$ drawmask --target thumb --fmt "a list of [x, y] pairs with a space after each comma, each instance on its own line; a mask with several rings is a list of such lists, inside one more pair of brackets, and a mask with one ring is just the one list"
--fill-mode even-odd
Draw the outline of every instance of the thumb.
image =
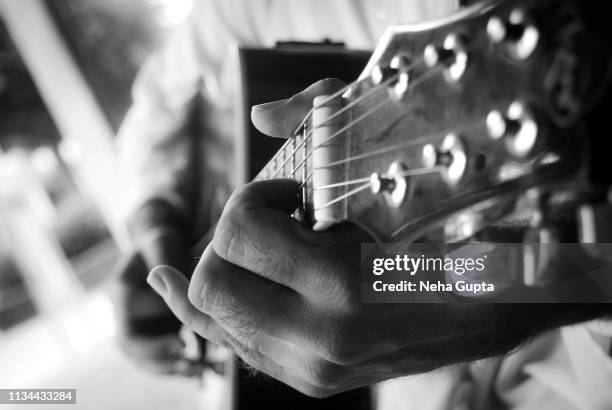
[[296, 129], [312, 108], [314, 98], [321, 95], [331, 95], [344, 87], [345, 83], [337, 79], [326, 79], [315, 83], [303, 91], [288, 99], [273, 102], [254, 106], [252, 107], [251, 118], [254, 125], [259, 131], [267, 135], [278, 138], [290, 138]]

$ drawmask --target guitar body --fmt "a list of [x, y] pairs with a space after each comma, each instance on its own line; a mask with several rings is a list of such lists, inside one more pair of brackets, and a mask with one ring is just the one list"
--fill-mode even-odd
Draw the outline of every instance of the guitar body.
[[[297, 43], [284, 45], [276, 49], [238, 49], [238, 60], [241, 77], [241, 84], [237, 102], [237, 110], [239, 131], [236, 147], [236, 163], [238, 167], [239, 183], [245, 183], [251, 181], [278, 150], [285, 141], [268, 137], [260, 133], [252, 124], [250, 118], [251, 106], [287, 98], [303, 90], [315, 82], [324, 78], [338, 78], [348, 83], [356, 79], [371, 56], [371, 52], [351, 51], [344, 49], [341, 45], [325, 44], [303, 44]], [[340, 394], [327, 399], [315, 399], [304, 395], [280, 382], [266, 376], [253, 376], [252, 371], [236, 363], [233, 368], [232, 407], [239, 410], [280, 409], [304, 410], [308, 409], [329, 410], [343, 409], [366, 410], [373, 408], [370, 389], [364, 388]]]

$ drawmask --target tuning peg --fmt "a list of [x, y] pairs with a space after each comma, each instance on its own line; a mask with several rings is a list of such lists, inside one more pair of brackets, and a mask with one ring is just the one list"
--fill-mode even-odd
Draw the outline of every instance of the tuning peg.
[[456, 82], [461, 79], [467, 68], [469, 58], [466, 49], [465, 41], [464, 37], [455, 33], [450, 33], [445, 39], [442, 45], [438, 46], [434, 44], [429, 44], [425, 47], [423, 56], [426, 65], [431, 68], [438, 66], [445, 66], [445, 76], [449, 82]]
[[377, 86], [381, 84], [390, 78], [397, 74], [397, 69], [391, 68], [390, 66], [386, 66], [376, 65], [372, 70], [370, 77], [372, 84]]
[[538, 127], [535, 118], [529, 109], [522, 102], [515, 102], [510, 105], [506, 114], [496, 110], [491, 111], [487, 116], [486, 122], [488, 134], [492, 139], [505, 141], [508, 151], [514, 156], [520, 158], [524, 158], [530, 155], [536, 146], [538, 141]]
[[411, 79], [410, 70], [411, 64], [412, 62], [408, 56], [404, 54], [397, 54], [391, 61], [388, 66], [376, 65], [373, 69], [370, 76], [371, 80], [374, 85], [379, 85], [396, 76], [396, 79], [389, 84], [390, 96], [397, 101], [401, 101], [408, 93]]
[[496, 16], [490, 18], [487, 25], [487, 32], [490, 39], [493, 43], [507, 45], [513, 56], [518, 59], [526, 59], [530, 57], [538, 46], [540, 35], [539, 31], [527, 14], [523, 9], [517, 8], [510, 13], [507, 20], [502, 20], [500, 17]]
[[372, 193], [377, 194], [384, 192], [392, 192], [395, 187], [395, 180], [391, 178], [384, 177], [377, 173], [373, 173], [370, 178], [371, 188]]
[[424, 147], [423, 152], [423, 162], [424, 166], [428, 168], [441, 167], [447, 167], [451, 165], [453, 160], [453, 157], [451, 153], [447, 151], [444, 151], [436, 147], [432, 144], [429, 144]]
[[430, 143], [423, 148], [422, 157], [423, 165], [427, 168], [439, 168], [443, 180], [452, 186], [457, 185], [463, 177], [467, 168], [467, 158], [466, 149], [460, 137], [455, 134], [447, 134], [439, 148]]
[[393, 162], [384, 176], [377, 173], [373, 173], [370, 178], [370, 185], [373, 194], [382, 194], [385, 198], [389, 206], [393, 208], [397, 208], [401, 206], [406, 197], [408, 188], [408, 178], [404, 175], [408, 168], [404, 164], [397, 162]]

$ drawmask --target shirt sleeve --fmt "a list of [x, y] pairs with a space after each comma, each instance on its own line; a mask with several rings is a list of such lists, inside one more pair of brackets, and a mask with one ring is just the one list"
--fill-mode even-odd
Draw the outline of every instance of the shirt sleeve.
[[236, 27], [227, 26], [219, 15], [219, 6], [216, 0], [196, 2], [188, 20], [175, 30], [163, 47], [149, 57], [139, 71], [132, 90], [133, 103], [126, 116], [117, 136], [117, 145], [122, 181], [118, 181], [123, 187], [124, 197], [120, 199], [123, 218], [127, 219], [144, 204], [153, 199], [165, 201], [184, 216], [188, 216], [197, 170], [194, 164], [194, 152], [199, 149], [198, 140], [190, 128], [195, 101], [202, 95], [206, 101], [214, 101], [219, 92], [218, 80], [225, 54], [233, 42], [243, 34], [235, 32]]

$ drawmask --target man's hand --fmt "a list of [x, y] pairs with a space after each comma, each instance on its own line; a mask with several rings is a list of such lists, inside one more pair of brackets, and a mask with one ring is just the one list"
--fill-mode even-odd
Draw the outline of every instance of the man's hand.
[[[182, 322], [202, 336], [231, 349], [247, 363], [308, 395], [322, 397], [407, 374], [424, 372], [450, 364], [477, 359], [506, 352], [536, 333], [572, 320], [563, 308], [510, 305], [441, 304], [437, 305], [402, 304], [364, 304], [360, 302], [360, 243], [372, 240], [355, 226], [343, 225], [322, 233], [313, 232], [289, 216], [297, 207], [298, 183], [289, 179], [250, 183], [233, 194], [225, 209], [212, 242], [204, 252], [190, 283], [174, 269], [159, 267], [150, 274], [148, 280]], [[256, 108], [253, 113], [254, 124], [274, 136], [289, 135], [308, 110], [314, 96], [334, 92], [342, 85], [329, 80], [317, 84], [292, 99]]]

